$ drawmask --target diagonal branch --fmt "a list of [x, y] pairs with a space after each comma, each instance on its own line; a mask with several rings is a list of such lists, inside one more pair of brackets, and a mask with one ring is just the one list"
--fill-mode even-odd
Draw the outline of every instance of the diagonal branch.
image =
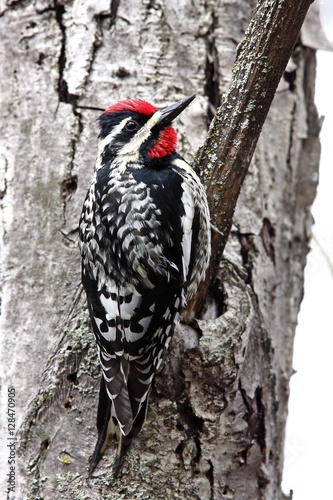
[[215, 116], [208, 133], [207, 138], [198, 161], [202, 178], [207, 189], [207, 195], [211, 213], [212, 224], [220, 231], [212, 231], [212, 255], [209, 269], [205, 280], [184, 313], [184, 320], [189, 321], [199, 313], [210, 285], [215, 277], [230, 230], [237, 199], [277, 87], [293, 50], [308, 9], [313, 0], [258, 0], [257, 7], [243, 40], [238, 47], [230, 88]]

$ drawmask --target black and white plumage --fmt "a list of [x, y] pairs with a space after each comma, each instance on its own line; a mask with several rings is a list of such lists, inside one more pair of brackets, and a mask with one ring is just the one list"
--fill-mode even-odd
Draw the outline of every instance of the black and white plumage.
[[103, 375], [101, 383], [97, 423], [99, 437], [91, 463], [90, 472], [94, 470], [104, 451], [109, 435], [119, 433], [121, 445], [114, 471], [116, 476], [122, 466], [123, 458], [132, 439], [140, 430], [145, 420], [149, 391], [154, 377], [170, 340], [182, 308], [193, 294], [204, 277], [210, 257], [210, 227], [208, 206], [203, 186], [191, 167], [176, 152], [176, 133], [170, 125], [172, 121], [195, 97], [191, 96], [160, 111], [147, 102], [139, 100], [126, 100], [109, 107], [99, 119], [100, 128], [97, 170], [83, 206], [80, 222], [80, 248], [82, 256], [82, 280], [86, 293], [93, 330], [96, 338]]

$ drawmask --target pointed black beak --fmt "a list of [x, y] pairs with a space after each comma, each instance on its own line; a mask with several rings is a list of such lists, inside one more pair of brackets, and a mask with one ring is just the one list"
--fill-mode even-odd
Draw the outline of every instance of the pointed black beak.
[[173, 120], [193, 101], [196, 96], [192, 95], [167, 107], [160, 111], [161, 115], [161, 117], [158, 123], [161, 125], [165, 126], [170, 125]]

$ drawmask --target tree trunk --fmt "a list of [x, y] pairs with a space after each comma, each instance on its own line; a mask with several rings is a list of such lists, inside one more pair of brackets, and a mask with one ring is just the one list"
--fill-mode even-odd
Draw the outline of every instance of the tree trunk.
[[[10, 452], [15, 448], [14, 477], [15, 492], [9, 492], [7, 498], [121, 499], [143, 498], [223, 499], [280, 499], [284, 436], [294, 331], [303, 287], [303, 274], [312, 220], [309, 209], [315, 194], [320, 149], [318, 117], [314, 105], [315, 53], [308, 30], [301, 36], [274, 99], [237, 205], [229, 239], [214, 283], [207, 296], [203, 316], [194, 326], [180, 325], [175, 334], [163, 367], [152, 388], [147, 423], [133, 444], [119, 480], [111, 477], [114, 447], [113, 443], [93, 476], [87, 479], [88, 462], [96, 440], [95, 424], [100, 371], [80, 281], [80, 258], [78, 248], [78, 220], [85, 194], [91, 182], [97, 148], [95, 121], [101, 110], [121, 98], [139, 97], [161, 106], [196, 92], [198, 97], [174, 125], [179, 132], [179, 149], [189, 160], [204, 140], [210, 119], [228, 86], [237, 46], [247, 28], [255, 2], [174, 1], [122, 2], [118, 0], [93, 2], [40, 0], [33, 2], [10, 1], [1, 11], [0, 28], [2, 40], [0, 188], [1, 280], [1, 417], [5, 424], [1, 429], [2, 490], [11, 490]], [[309, 27], [317, 34], [319, 27], [316, 18]], [[17, 441], [11, 432], [14, 418]]]

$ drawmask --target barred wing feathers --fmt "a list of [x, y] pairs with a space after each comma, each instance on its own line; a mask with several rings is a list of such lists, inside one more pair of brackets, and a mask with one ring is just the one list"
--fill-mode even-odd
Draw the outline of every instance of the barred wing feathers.
[[[112, 403], [112, 414], [117, 418], [122, 434], [127, 435], [132, 429], [138, 415], [142, 417], [152, 381], [174, 329], [179, 313], [187, 298], [193, 294], [205, 271], [209, 257], [209, 245], [207, 233], [208, 218], [203, 189], [195, 174], [185, 161], [177, 157], [172, 165], [155, 171], [134, 166], [125, 170], [120, 166], [112, 169], [107, 165], [99, 169], [85, 202], [80, 224], [81, 251], [83, 259], [82, 278], [87, 294], [93, 328], [98, 344], [106, 391]], [[202, 252], [201, 248], [204, 237], [207, 243], [206, 252]]]

